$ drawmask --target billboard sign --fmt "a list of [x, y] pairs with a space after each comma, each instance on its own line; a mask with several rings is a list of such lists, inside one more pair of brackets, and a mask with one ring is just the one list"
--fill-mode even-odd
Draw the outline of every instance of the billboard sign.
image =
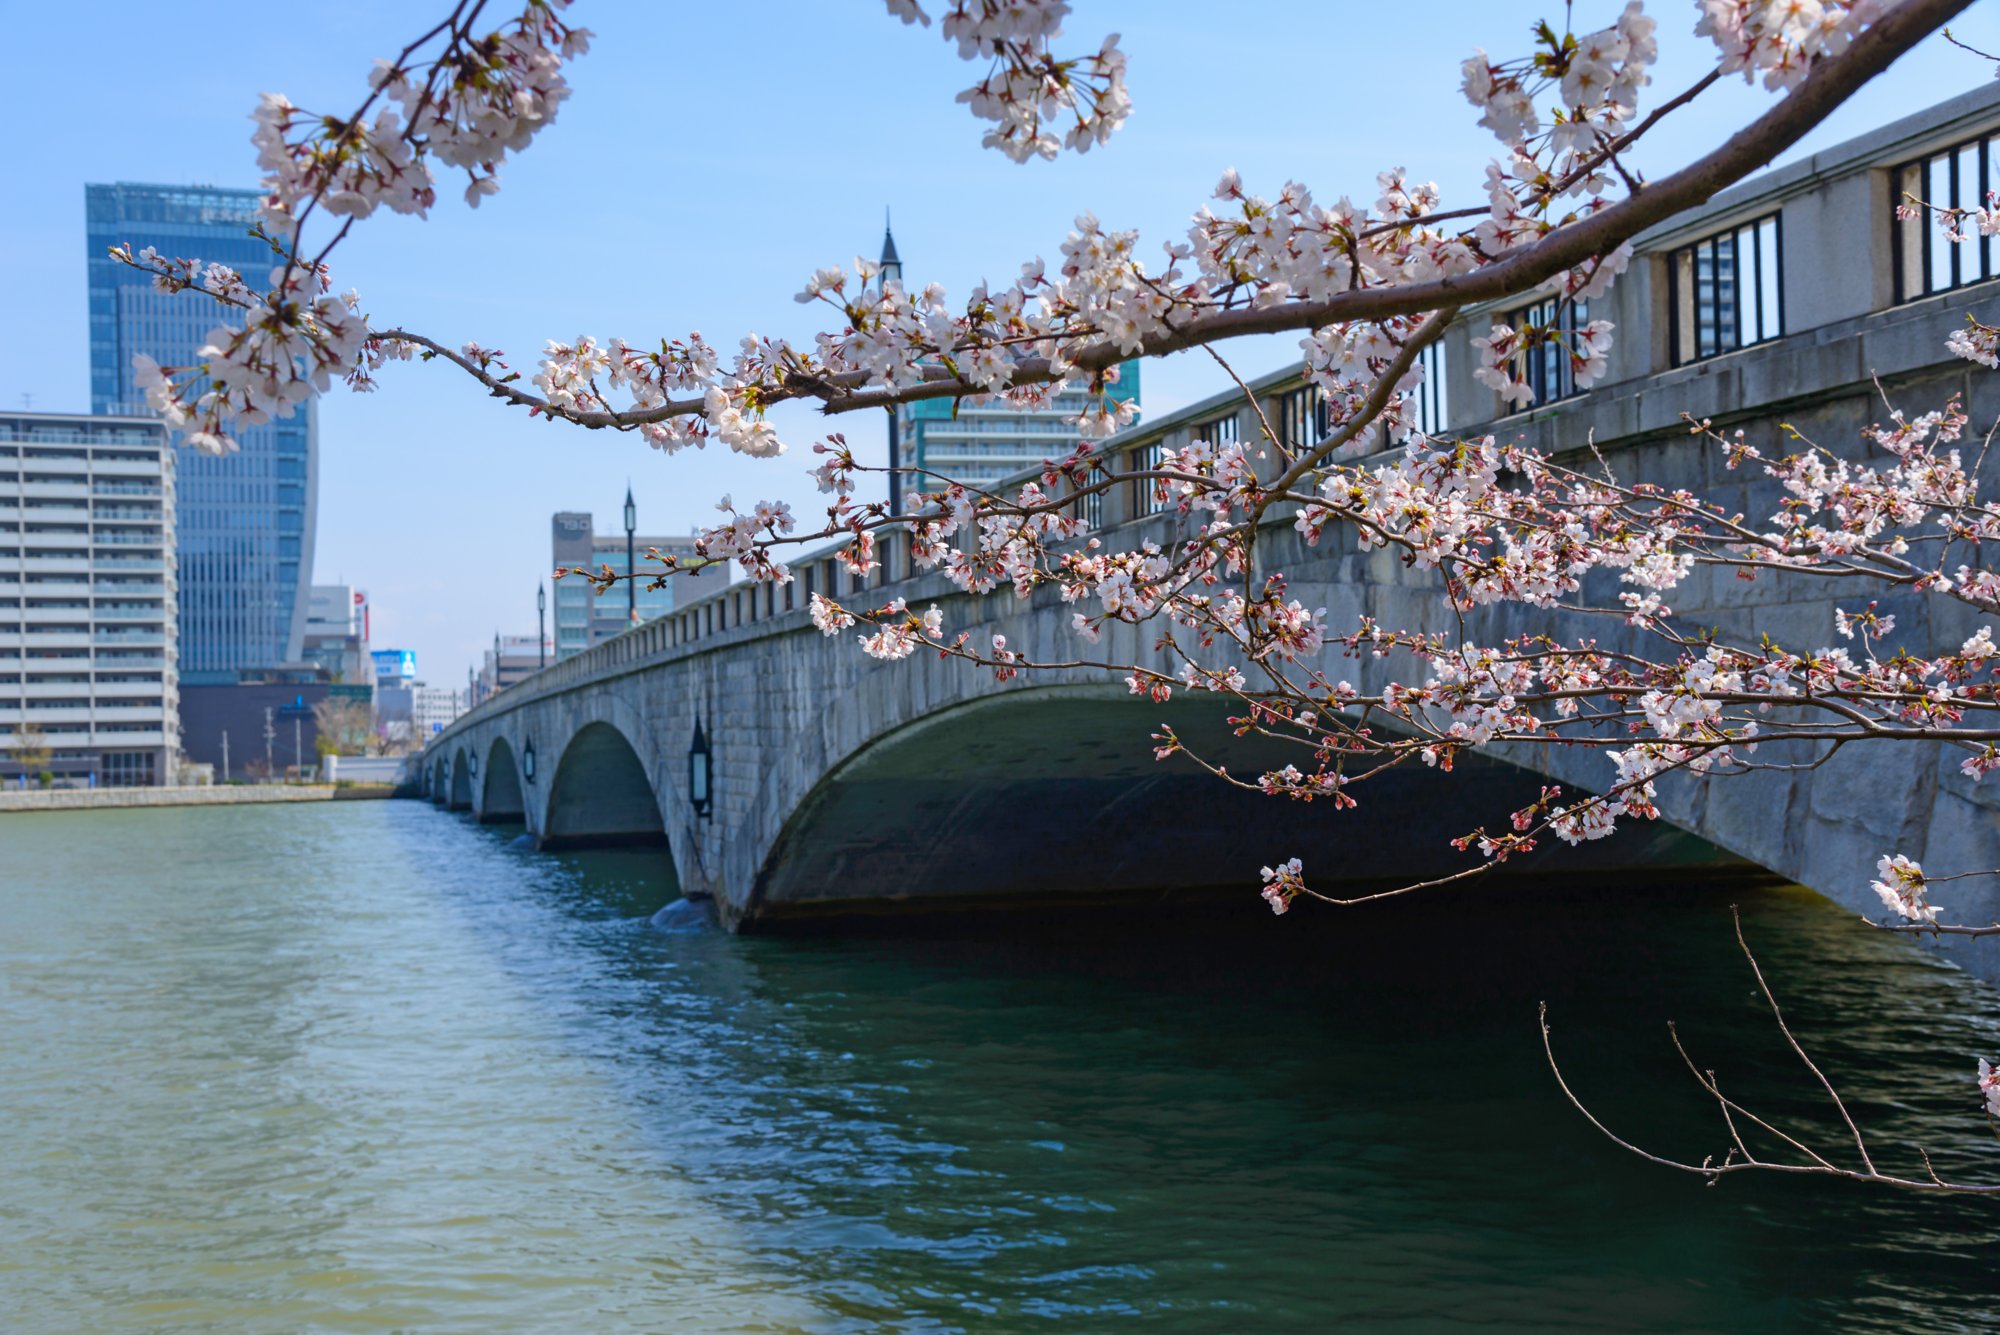
[[380, 650], [371, 653], [377, 680], [396, 678], [413, 681], [416, 676], [416, 660], [414, 651], [402, 650]]

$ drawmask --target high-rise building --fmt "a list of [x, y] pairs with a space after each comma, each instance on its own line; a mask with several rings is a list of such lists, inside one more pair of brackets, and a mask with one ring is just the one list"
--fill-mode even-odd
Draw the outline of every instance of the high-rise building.
[[[1043, 409], [1020, 409], [998, 401], [970, 407], [947, 399], [920, 400], [900, 408], [901, 465], [906, 490], [929, 490], [955, 482], [984, 489], [1000, 479], [1070, 455], [1080, 438], [1075, 421], [1093, 399], [1085, 391], [1064, 391]], [[1121, 364], [1119, 381], [1107, 386], [1106, 397], [1117, 402], [1138, 400], [1140, 371], [1136, 361]]]
[[[179, 463], [179, 609], [181, 674], [189, 684], [233, 683], [243, 671], [298, 661], [302, 651], [314, 538], [316, 461], [314, 409], [308, 402], [290, 418], [234, 432], [241, 452], [219, 458], [186, 451]], [[142, 352], [166, 366], [188, 365], [226, 313], [199, 293], [161, 294], [145, 274], [107, 257], [111, 245], [152, 246], [165, 255], [221, 263], [239, 270], [253, 286], [261, 284], [277, 261], [266, 243], [250, 235], [260, 197], [258, 191], [120, 183], [85, 186], [92, 413], [141, 414], [147, 410], [135, 387], [132, 358]]]
[[[551, 662], [575, 655], [631, 627], [634, 611], [641, 622], [658, 618], [728, 582], [727, 573], [720, 568], [670, 575], [662, 588], [652, 589], [649, 575], [664, 570], [658, 562], [648, 561], [648, 549], [656, 549], [663, 555], [694, 557], [694, 538], [687, 536], [652, 536], [637, 533], [628, 544], [640, 576], [633, 591], [624, 580], [600, 596], [581, 577], [569, 576], [554, 583]], [[595, 534], [592, 515], [587, 512], [559, 512], [552, 517], [553, 567], [595, 570], [606, 564], [619, 574], [629, 573], [627, 536], [622, 532], [607, 535]]]
[[302, 658], [325, 673], [331, 682], [372, 686], [376, 675], [369, 643], [369, 607], [366, 593], [344, 584], [328, 585], [310, 585]]
[[[999, 401], [976, 406], [944, 397], [901, 405], [890, 424], [891, 459], [890, 496], [898, 506], [905, 491], [934, 489], [952, 481], [983, 489], [1002, 478], [1069, 455], [1080, 438], [1075, 423], [1094, 396], [1080, 390], [1061, 393], [1044, 409], [1021, 409]], [[1106, 386], [1105, 397], [1116, 404], [1140, 401], [1140, 369], [1137, 360], [1120, 363], [1117, 380]], [[883, 282], [903, 280], [903, 266], [891, 235], [886, 229], [879, 268]]]
[[179, 741], [175, 618], [175, 457], [158, 419], [0, 412], [0, 743], [0, 774], [10, 784], [48, 771], [59, 781], [115, 786], [172, 784]]

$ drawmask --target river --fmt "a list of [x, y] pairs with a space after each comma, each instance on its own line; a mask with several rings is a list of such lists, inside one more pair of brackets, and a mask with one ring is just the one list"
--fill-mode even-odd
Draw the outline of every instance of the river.
[[1939, 1201], [1838, 1182], [1738, 1177], [1712, 1188], [1616, 1151], [1562, 1102], [1540, 1054], [1534, 1006], [1546, 997], [1570, 1078], [1621, 1132], [1693, 1157], [1724, 1148], [1723, 1131], [1666, 1042], [1668, 1018], [1737, 1096], [1840, 1153], [1841, 1136], [1766, 1020], [1727, 925], [1733, 901], [1798, 1031], [1844, 1088], [1886, 1165], [1912, 1170], [1920, 1137], [1946, 1172], [2000, 1182], [2000, 1146], [1975, 1113], [1973, 1054], [2000, 1055], [2000, 1003], [1992, 992], [1798, 890], [1695, 885], [1458, 891], [1367, 913], [1268, 915], [1248, 887], [1240, 910], [963, 922], [875, 935], [783, 939], [656, 931], [657, 853], [544, 854], [415, 802], [0, 816], [0, 1328], [11, 1331], [1325, 1330], [1963, 1330], [2000, 1328], [2000, 1203]]

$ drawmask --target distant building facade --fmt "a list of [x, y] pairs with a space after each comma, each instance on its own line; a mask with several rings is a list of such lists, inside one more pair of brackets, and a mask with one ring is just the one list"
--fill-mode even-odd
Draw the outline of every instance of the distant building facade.
[[332, 682], [373, 685], [376, 675], [369, 642], [370, 611], [366, 593], [344, 584], [310, 586], [301, 659], [323, 671]]
[[440, 729], [458, 718], [467, 709], [464, 693], [453, 689], [426, 686], [420, 683], [412, 689], [412, 719], [420, 732], [427, 734]]
[[517, 684], [541, 669], [544, 664], [556, 661], [548, 646], [532, 636], [497, 636], [493, 647], [485, 651], [477, 682], [477, 698], [482, 699]]
[[[1093, 402], [1092, 394], [1078, 390], [1060, 393], [1047, 408], [1030, 410], [1011, 407], [1000, 401], [974, 406], [947, 399], [922, 400], [902, 406], [899, 421], [904, 487], [909, 490], [929, 490], [953, 481], [985, 489], [1000, 479], [1069, 455], [1080, 440], [1075, 420]], [[1119, 380], [1107, 387], [1105, 397], [1115, 403], [1139, 402], [1140, 369], [1137, 361], [1121, 364]]]
[[179, 726], [175, 609], [176, 458], [158, 419], [35, 413], [0, 413], [0, 744], [0, 781], [14, 783], [29, 769], [13, 754], [38, 735], [48, 758], [33, 765], [64, 781], [113, 786], [152, 786], [174, 782]]
[[318, 729], [313, 707], [332, 696], [355, 689], [316, 679], [308, 672], [272, 673], [265, 680], [184, 686], [181, 700], [183, 749], [188, 760], [212, 766], [214, 774], [222, 780], [275, 779], [316, 770]]
[[[648, 560], [648, 549], [656, 549], [663, 555], [694, 557], [694, 539], [689, 536], [652, 536], [639, 534], [631, 542], [640, 579], [635, 595], [629, 595], [623, 582], [600, 597], [582, 577], [570, 576], [554, 582], [551, 610], [553, 617], [551, 662], [570, 657], [628, 629], [631, 623], [628, 596], [634, 599], [639, 621], [650, 621], [727, 583], [727, 573], [721, 568], [670, 575], [661, 589], [649, 588], [649, 575], [664, 570], [658, 562]], [[597, 535], [590, 512], [558, 512], [552, 519], [552, 568], [594, 569], [607, 564], [620, 575], [629, 571], [625, 533]]]
[[[309, 402], [290, 418], [237, 431], [240, 453], [218, 458], [186, 451], [179, 465], [179, 610], [181, 673], [190, 684], [233, 682], [244, 672], [297, 661], [302, 651], [315, 526], [316, 444], [314, 409]], [[86, 185], [87, 264], [92, 413], [143, 414], [147, 411], [135, 385], [131, 359], [142, 352], [167, 365], [189, 364], [225, 313], [199, 293], [158, 293], [146, 274], [108, 258], [107, 248], [129, 242], [135, 251], [149, 245], [166, 255], [223, 263], [241, 271], [252, 285], [263, 282], [275, 259], [269, 247], [249, 234], [261, 195], [253, 190], [116, 183]]]

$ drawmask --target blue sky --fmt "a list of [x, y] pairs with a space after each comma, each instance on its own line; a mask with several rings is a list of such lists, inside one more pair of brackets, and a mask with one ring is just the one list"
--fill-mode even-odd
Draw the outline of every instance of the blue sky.
[[[579, 0], [573, 17], [598, 35], [558, 123], [503, 172], [503, 190], [474, 213], [449, 196], [427, 222], [385, 216], [363, 224], [335, 256], [335, 282], [358, 287], [374, 320], [505, 349], [525, 372], [546, 339], [618, 335], [635, 342], [696, 330], [726, 349], [747, 331], [809, 337], [814, 320], [791, 296], [816, 266], [876, 252], [887, 205], [910, 280], [942, 282], [957, 297], [982, 277], [1004, 282], [1031, 255], [1053, 257], [1078, 211], [1141, 230], [1147, 252], [1180, 233], [1225, 167], [1266, 195], [1296, 177], [1324, 197], [1374, 198], [1374, 172], [1398, 164], [1443, 186], [1446, 206], [1477, 201], [1482, 169], [1497, 147], [1457, 91], [1457, 64], [1478, 45], [1498, 55], [1523, 52], [1528, 23], [1563, 6], [1453, 0], [1368, 6], [1337, 0], [1077, 0], [1066, 44], [1081, 48], [1116, 30], [1130, 56], [1134, 116], [1108, 146], [1054, 163], [1015, 164], [977, 146], [979, 127], [951, 98], [976, 75], [936, 35], [888, 19], [877, 0], [787, 0], [731, 5]], [[414, 648], [426, 679], [450, 685], [495, 633], [533, 633], [535, 585], [548, 574], [550, 513], [584, 508], [611, 530], [629, 476], [645, 530], [679, 532], [711, 519], [716, 497], [787, 499], [807, 519], [816, 511], [809, 443], [836, 428], [879, 461], [884, 429], [875, 414], [827, 423], [797, 406], [777, 415], [793, 453], [765, 462], [715, 451], [664, 458], [631, 435], [583, 432], [504, 410], [443, 365], [390, 367], [372, 397], [338, 391], [322, 404], [317, 579], [355, 582], [372, 595], [376, 645]], [[115, 179], [255, 185], [247, 117], [260, 90], [282, 91], [312, 110], [351, 110], [369, 67], [442, 15], [443, 1], [297, 0], [288, 6], [220, 0], [180, 9], [115, 2], [24, 7], [10, 15], [18, 128], [0, 140], [0, 169], [14, 206], [0, 210], [0, 247], [17, 259], [0, 317], [0, 402], [60, 411], [88, 408], [82, 185]], [[1827, 146], [1983, 82], [1988, 66], [1935, 38], [1847, 105], [1798, 151]], [[1732, 83], [1659, 127], [1639, 163], [1657, 176], [1768, 106], [1769, 95]], [[1663, 53], [1650, 94], [1661, 99], [1694, 80], [1710, 57], [1688, 0], [1654, 0]], [[1220, 371], [1198, 353], [1146, 366], [1145, 406], [1164, 412], [1224, 387]], [[1255, 374], [1295, 356], [1295, 340], [1273, 338], [1232, 350], [1232, 362]], [[2000, 6], [1983, 4], [1953, 28], [1974, 45], [2000, 50]], [[1577, 0], [1578, 30], [1608, 23], [1623, 4]]]

